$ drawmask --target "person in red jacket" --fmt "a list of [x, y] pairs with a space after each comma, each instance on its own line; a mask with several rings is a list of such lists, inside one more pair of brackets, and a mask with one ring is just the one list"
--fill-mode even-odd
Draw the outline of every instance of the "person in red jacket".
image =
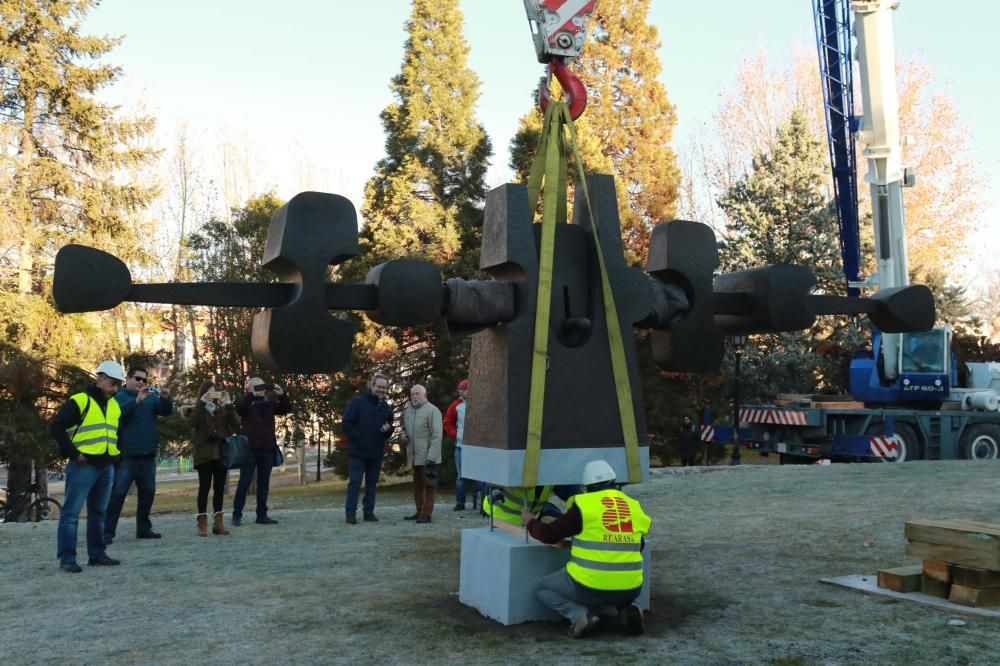
[[[443, 427], [446, 435], [455, 439], [455, 463], [456, 471], [455, 504], [454, 511], [463, 511], [466, 507], [466, 497], [465, 480], [462, 475], [461, 466], [461, 456], [463, 440], [466, 405], [466, 399], [469, 386], [469, 379], [464, 379], [459, 382], [457, 389], [459, 396], [448, 408], [443, 418]], [[473, 493], [473, 509], [478, 508], [480, 499], [480, 490], [478, 482], [473, 482], [475, 489]]]

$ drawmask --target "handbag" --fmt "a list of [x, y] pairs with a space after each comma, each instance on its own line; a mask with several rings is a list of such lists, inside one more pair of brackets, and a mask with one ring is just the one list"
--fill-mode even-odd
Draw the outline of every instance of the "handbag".
[[222, 463], [228, 469], [232, 469], [244, 467], [250, 465], [252, 461], [249, 450], [247, 437], [243, 435], [234, 435], [226, 437], [222, 447]]
[[274, 449], [273, 460], [273, 466], [276, 467], [283, 465], [283, 455], [280, 446], [276, 446]]

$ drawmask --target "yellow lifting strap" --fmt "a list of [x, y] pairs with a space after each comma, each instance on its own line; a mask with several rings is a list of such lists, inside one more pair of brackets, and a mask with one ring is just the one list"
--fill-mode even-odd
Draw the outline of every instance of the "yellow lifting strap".
[[[533, 160], [527, 184], [530, 210], [536, 210], [544, 183], [546, 196], [542, 197], [542, 226], [529, 403], [528, 427], [522, 487], [536, 486], [541, 450], [541, 439], [548, 360], [548, 345], [556, 224], [567, 222], [567, 153], [572, 152], [591, 225], [601, 278], [604, 307], [617, 400], [625, 448], [629, 482], [640, 482], [642, 478], [638, 447], [638, 440], [621, 328], [592, 210], [581, 158], [578, 150], [575, 129], [566, 102], [551, 102], [546, 110], [538, 149]], [[568, 140], [564, 129], [568, 129]]]

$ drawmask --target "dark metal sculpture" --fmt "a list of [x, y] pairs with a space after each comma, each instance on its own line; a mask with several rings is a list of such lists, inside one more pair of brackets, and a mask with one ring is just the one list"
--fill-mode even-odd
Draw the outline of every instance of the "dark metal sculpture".
[[[359, 255], [354, 205], [341, 196], [312, 192], [299, 194], [274, 213], [263, 260], [281, 281], [276, 283], [133, 284], [128, 268], [113, 255], [78, 245], [68, 245], [57, 253], [53, 297], [60, 312], [108, 310], [123, 301], [267, 308], [254, 318], [252, 339], [255, 356], [271, 370], [292, 373], [329, 373], [343, 368], [349, 360], [355, 324], [331, 315], [329, 310], [360, 310], [379, 323], [395, 326], [429, 324], [444, 318], [452, 334], [474, 334], [471, 367], [470, 410], [466, 418], [463, 469], [468, 476], [500, 485], [518, 485], [524, 456], [538, 272], [539, 225], [534, 224], [525, 186], [507, 184], [488, 193], [480, 265], [495, 279], [487, 281], [442, 280], [439, 268], [427, 262], [402, 259], [375, 266], [361, 285], [326, 282], [328, 269]], [[630, 381], [643, 469], [649, 467], [644, 416], [632, 327], [650, 328], [655, 360], [665, 369], [688, 372], [714, 371], [722, 361], [724, 336], [805, 329], [823, 314], [867, 314], [883, 332], [927, 330], [934, 322], [934, 303], [929, 291], [923, 285], [883, 291], [868, 299], [811, 294], [817, 280], [810, 269], [782, 264], [715, 276], [718, 265], [717, 242], [710, 228], [697, 222], [673, 221], [653, 229], [646, 274], [624, 264], [613, 178], [593, 175], [588, 180], [597, 231], [595, 238], [581, 200], [575, 207], [577, 220], [557, 228], [541, 457], [537, 483], [577, 483], [586, 462], [600, 456], [623, 472], [624, 458], [595, 248], [600, 242], [615, 299]]]

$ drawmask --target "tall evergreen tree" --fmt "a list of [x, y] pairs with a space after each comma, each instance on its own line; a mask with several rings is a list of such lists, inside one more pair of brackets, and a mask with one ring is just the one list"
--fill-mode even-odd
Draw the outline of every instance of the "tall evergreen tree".
[[121, 77], [121, 68], [95, 62], [109, 53], [121, 40], [80, 34], [80, 22], [96, 3], [92, 0], [13, 0], [0, 4], [0, 110], [3, 124], [7, 126], [5, 158], [13, 175], [12, 190], [4, 198], [3, 212], [20, 234], [17, 255], [17, 290], [22, 294], [40, 294], [46, 265], [39, 262], [68, 236], [89, 235], [92, 242], [112, 247], [125, 236], [134, 238], [135, 228], [127, 216], [147, 204], [154, 191], [116, 180], [116, 171], [144, 162], [151, 157], [151, 152], [136, 147], [138, 140], [152, 128], [152, 119], [121, 120], [116, 109], [97, 100], [95, 94]]
[[[441, 265], [445, 276], [460, 275], [470, 278], [478, 268], [483, 202], [486, 191], [485, 175], [492, 149], [485, 132], [474, 116], [480, 82], [468, 66], [468, 46], [462, 35], [463, 19], [458, 0], [415, 0], [406, 28], [407, 36], [400, 73], [392, 79], [391, 88], [396, 99], [380, 114], [386, 135], [386, 156], [376, 165], [376, 173], [367, 184], [362, 212], [365, 224], [359, 238], [364, 256], [343, 268], [343, 279], [357, 281], [372, 265], [403, 256], [418, 257]], [[399, 330], [380, 327], [367, 321], [355, 347], [354, 372], [341, 387], [344, 400], [349, 393], [362, 389], [371, 370], [386, 368], [398, 383], [426, 382], [432, 400], [443, 403], [451, 394], [467, 361], [468, 341], [452, 341], [441, 332], [430, 329]]]
[[[19, 394], [25, 408], [46, 409], [44, 397], [63, 385], [56, 375], [67, 363], [90, 367], [101, 356], [115, 355], [122, 342], [102, 334], [83, 317], [60, 319], [49, 303], [51, 264], [55, 249], [73, 240], [108, 249], [128, 260], [140, 255], [139, 228], [132, 216], [152, 198], [152, 189], [121, 182], [117, 176], [145, 162], [152, 154], [139, 143], [152, 126], [151, 119], [122, 120], [117, 109], [99, 101], [95, 94], [121, 77], [121, 69], [97, 61], [111, 52], [120, 40], [80, 34], [81, 21], [96, 3], [92, 0], [6, 0], [0, 4], [0, 131], [3, 186], [0, 195], [0, 314], [13, 325], [3, 327], [4, 342], [33, 359], [40, 373], [52, 372], [38, 391]], [[15, 490], [27, 482], [31, 458], [13, 457], [10, 461], [10, 484]]]
[[417, 256], [441, 264], [448, 275], [476, 271], [478, 253], [469, 254], [469, 248], [478, 251], [482, 204], [486, 191], [485, 176], [492, 149], [483, 127], [474, 118], [480, 83], [468, 65], [469, 48], [462, 35], [463, 19], [458, 0], [415, 0], [406, 28], [408, 34], [401, 71], [390, 83], [396, 100], [380, 114], [386, 134], [386, 156], [377, 164], [375, 176], [367, 183], [362, 213], [366, 223], [360, 237], [367, 263], [372, 264], [403, 256]]
[[[754, 158], [751, 172], [722, 195], [717, 203], [727, 218], [727, 240], [721, 251], [723, 270], [738, 270], [766, 264], [790, 263], [808, 267], [817, 274], [819, 292], [834, 294], [843, 293], [843, 279], [836, 219], [827, 188], [827, 158], [822, 146], [811, 132], [806, 114], [795, 110], [786, 124], [778, 130], [771, 147]], [[756, 336], [746, 348], [747, 401], [768, 399], [781, 392], [846, 391], [846, 368], [853, 350], [862, 343], [861, 330], [846, 318], [829, 319], [821, 317], [809, 331]]]

